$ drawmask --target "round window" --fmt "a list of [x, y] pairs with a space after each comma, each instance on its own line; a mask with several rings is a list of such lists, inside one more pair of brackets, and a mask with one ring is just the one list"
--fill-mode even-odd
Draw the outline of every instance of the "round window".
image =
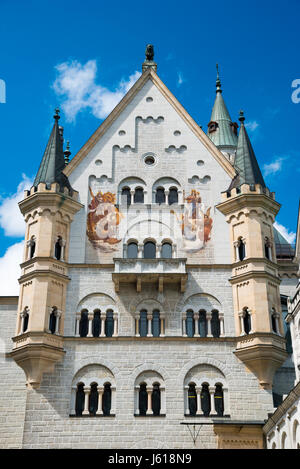
[[152, 156], [146, 156], [144, 160], [145, 164], [149, 166], [153, 165], [155, 162], [155, 158]]

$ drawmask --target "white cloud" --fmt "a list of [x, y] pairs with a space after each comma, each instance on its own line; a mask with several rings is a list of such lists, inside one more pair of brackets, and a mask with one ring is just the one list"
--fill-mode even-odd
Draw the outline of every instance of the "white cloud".
[[286, 158], [283, 157], [279, 157], [271, 163], [269, 164], [264, 164], [263, 168], [263, 172], [264, 176], [272, 175], [280, 171], [282, 167], [282, 163]]
[[20, 211], [18, 206], [18, 202], [22, 200], [24, 196], [24, 190], [30, 188], [34, 182], [24, 174], [22, 174], [22, 180], [19, 184], [17, 188], [17, 192], [10, 196], [0, 199], [0, 225], [3, 229], [6, 236], [19, 237], [23, 236], [25, 231], [25, 223], [22, 215]]
[[250, 121], [246, 123], [245, 126], [250, 132], [254, 132], [258, 127], [259, 125], [257, 121]]
[[178, 72], [177, 75], [178, 75], [177, 82], [177, 87], [181, 86], [181, 84], [186, 80], [183, 78], [183, 74], [180, 72]]
[[24, 241], [14, 244], [8, 248], [3, 257], [0, 258], [0, 296], [19, 296], [19, 285], [17, 280], [20, 276], [21, 271], [19, 265], [22, 261]]
[[122, 79], [116, 89], [112, 91], [96, 83], [97, 65], [95, 60], [90, 60], [83, 65], [79, 61], [65, 62], [56, 66], [58, 75], [53, 85], [53, 88], [56, 94], [63, 97], [62, 108], [69, 122], [75, 121], [77, 114], [84, 109], [89, 109], [96, 118], [103, 119], [107, 116], [118, 103], [137, 80], [140, 77], [141, 73], [137, 71], [126, 80]]
[[293, 244], [295, 241], [296, 237], [296, 233], [293, 232], [288, 230], [286, 227], [280, 224], [276, 221], [275, 220], [274, 226], [287, 241], [291, 244]]

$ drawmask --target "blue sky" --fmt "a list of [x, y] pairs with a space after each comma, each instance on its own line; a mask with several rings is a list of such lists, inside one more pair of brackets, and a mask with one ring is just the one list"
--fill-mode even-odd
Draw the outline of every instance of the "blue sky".
[[0, 184], [0, 269], [7, 270], [8, 250], [20, 255], [23, 225], [13, 208], [17, 195], [36, 173], [51, 129], [53, 110], [58, 105], [62, 106], [61, 123], [64, 127], [65, 138], [70, 140], [73, 157], [102, 121], [112, 105], [116, 103], [141, 70], [146, 43], [154, 43], [159, 76], [191, 115], [206, 131], [215, 95], [216, 63], [219, 63], [224, 98], [233, 120], [237, 122], [239, 110], [243, 108], [254, 149], [268, 187], [276, 193], [276, 198], [282, 205], [277, 221], [291, 234], [296, 231], [299, 190], [300, 165], [299, 124], [300, 104], [292, 102], [292, 81], [300, 79], [299, 58], [299, 27], [300, 1], [288, 0], [284, 3], [265, 0], [248, 2], [226, 1], [135, 1], [120, 2], [63, 0], [58, 3], [47, 1], [0, 0], [1, 23], [0, 28], [1, 51], [0, 78], [6, 82], [6, 103], [0, 103], [0, 150], [2, 169]]

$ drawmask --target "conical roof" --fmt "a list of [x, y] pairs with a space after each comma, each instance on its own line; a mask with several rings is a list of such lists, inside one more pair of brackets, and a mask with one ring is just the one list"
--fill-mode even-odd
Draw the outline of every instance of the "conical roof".
[[66, 175], [62, 173], [62, 172], [65, 167], [65, 162], [63, 146], [63, 129], [58, 125], [59, 115], [59, 111], [57, 108], [54, 118], [55, 121], [38, 171], [33, 184], [36, 187], [41, 182], [45, 183], [48, 189], [54, 181], [60, 185], [60, 189], [63, 193], [64, 188], [67, 187], [71, 193], [72, 189]]
[[[207, 134], [216, 146], [221, 147], [236, 147], [237, 143], [237, 135], [235, 129], [236, 124], [233, 124], [229, 113], [224, 100], [222, 94], [221, 84], [219, 76], [218, 67], [217, 69], [216, 92], [216, 96], [212, 112], [208, 129]], [[210, 123], [218, 123], [215, 131], [211, 131]]]
[[244, 123], [245, 118], [241, 110], [239, 119], [241, 123], [240, 128], [238, 139], [235, 161], [234, 162], [234, 167], [238, 173], [232, 182], [230, 186], [229, 190], [235, 187], [239, 187], [245, 183], [251, 185], [255, 184], [259, 184], [263, 187], [266, 187], [263, 177], [261, 172], [253, 149], [248, 135]]

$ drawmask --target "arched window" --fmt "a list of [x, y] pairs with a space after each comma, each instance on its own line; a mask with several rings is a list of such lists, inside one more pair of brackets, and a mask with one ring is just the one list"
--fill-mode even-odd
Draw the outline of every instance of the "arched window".
[[94, 313], [94, 315], [92, 323], [92, 332], [94, 337], [99, 337], [101, 330], [101, 321], [100, 310], [95, 310]]
[[211, 332], [214, 338], [215, 337], [220, 337], [220, 327], [219, 314], [217, 310], [213, 310], [212, 312], [211, 327]]
[[129, 188], [127, 187], [123, 187], [121, 193], [121, 203], [125, 205], [131, 205], [131, 193]]
[[155, 310], [153, 311], [152, 320], [152, 333], [153, 337], [159, 337], [160, 335], [161, 330], [160, 323], [160, 312], [159, 310]]
[[98, 407], [98, 396], [97, 383], [92, 383], [91, 386], [91, 388], [89, 396], [89, 411], [91, 415], [96, 415], [96, 414]]
[[160, 414], [161, 404], [161, 400], [160, 385], [159, 383], [155, 383], [153, 384], [152, 399], [152, 407], [153, 415], [158, 415]]
[[285, 446], [286, 446], [286, 442], [287, 436], [285, 432], [282, 434], [281, 443], [281, 449], [286, 449]]
[[187, 312], [186, 319], [186, 332], [188, 337], [193, 337], [195, 333], [195, 328], [194, 313], [192, 310], [188, 310]]
[[215, 407], [216, 412], [218, 416], [223, 416], [224, 412], [224, 398], [223, 393], [222, 384], [216, 384], [214, 397]]
[[188, 393], [188, 402], [189, 414], [193, 416], [195, 416], [197, 411], [197, 396], [196, 392], [195, 385], [196, 384], [193, 383], [189, 384]]
[[271, 319], [272, 329], [274, 333], [278, 333], [279, 331], [278, 332], [277, 321], [277, 316], [276, 312], [274, 308], [272, 308], [271, 315]]
[[271, 260], [271, 247], [270, 242], [268, 237], [265, 237], [264, 250], [265, 248], [265, 257], [270, 260]]
[[127, 258], [137, 258], [138, 256], [138, 247], [137, 243], [133, 242], [132, 242], [127, 245]]
[[52, 311], [49, 318], [49, 329], [52, 334], [54, 334], [56, 330], [57, 314], [57, 312], [55, 308], [52, 308]]
[[29, 257], [30, 259], [34, 257], [36, 245], [36, 240], [35, 236], [32, 236], [30, 240], [28, 242], [29, 253]]
[[143, 188], [139, 187], [135, 189], [134, 198], [134, 203], [144, 203], [144, 193]]
[[157, 188], [155, 196], [155, 202], [158, 204], [164, 204], [166, 199], [165, 192], [164, 188]]
[[75, 408], [75, 412], [76, 416], [81, 416], [84, 409], [85, 394], [84, 391], [84, 385], [83, 383], [79, 383], [77, 386], [76, 397]]
[[199, 313], [199, 333], [200, 337], [206, 337], [207, 335], [207, 324], [206, 315], [206, 311], [202, 310]]
[[114, 325], [113, 312], [112, 310], [108, 310], [106, 313], [105, 328], [105, 335], [108, 337], [112, 337], [114, 329]]
[[102, 401], [102, 405], [103, 415], [107, 415], [106, 416], [110, 415], [111, 407], [111, 385], [110, 383], [106, 383], [104, 386], [104, 391]]
[[88, 311], [85, 310], [81, 312], [81, 317], [79, 325], [79, 331], [80, 337], [86, 337], [88, 332]]
[[249, 334], [251, 330], [251, 317], [247, 308], [244, 308], [244, 313], [243, 317], [244, 329], [245, 334]]
[[238, 244], [238, 248], [239, 260], [242, 261], [245, 257], [245, 244], [242, 239], [243, 238], [239, 238]]
[[206, 383], [202, 385], [201, 396], [201, 408], [203, 413], [205, 417], [209, 416], [211, 409], [210, 395], [208, 387], [208, 383], [207, 385]]
[[26, 332], [28, 328], [29, 318], [29, 312], [28, 307], [25, 307], [24, 311], [21, 313], [22, 321], [22, 328], [21, 332]]
[[161, 257], [164, 258], [172, 258], [172, 245], [170, 243], [166, 242], [165, 241], [162, 245], [161, 253]]
[[147, 312], [146, 310], [142, 310], [140, 311], [139, 328], [139, 333], [141, 337], [146, 337], [147, 335]]
[[146, 415], [148, 404], [148, 396], [145, 382], [140, 384], [139, 395], [139, 415]]
[[176, 204], [178, 203], [178, 192], [177, 188], [171, 188], [169, 191], [168, 201], [169, 205]]
[[62, 237], [60, 236], [59, 235], [55, 244], [55, 258], [58, 260], [60, 260], [62, 256]]
[[152, 259], [156, 258], [156, 245], [154, 242], [150, 241], [149, 241], [144, 244], [144, 258], [147, 259]]

